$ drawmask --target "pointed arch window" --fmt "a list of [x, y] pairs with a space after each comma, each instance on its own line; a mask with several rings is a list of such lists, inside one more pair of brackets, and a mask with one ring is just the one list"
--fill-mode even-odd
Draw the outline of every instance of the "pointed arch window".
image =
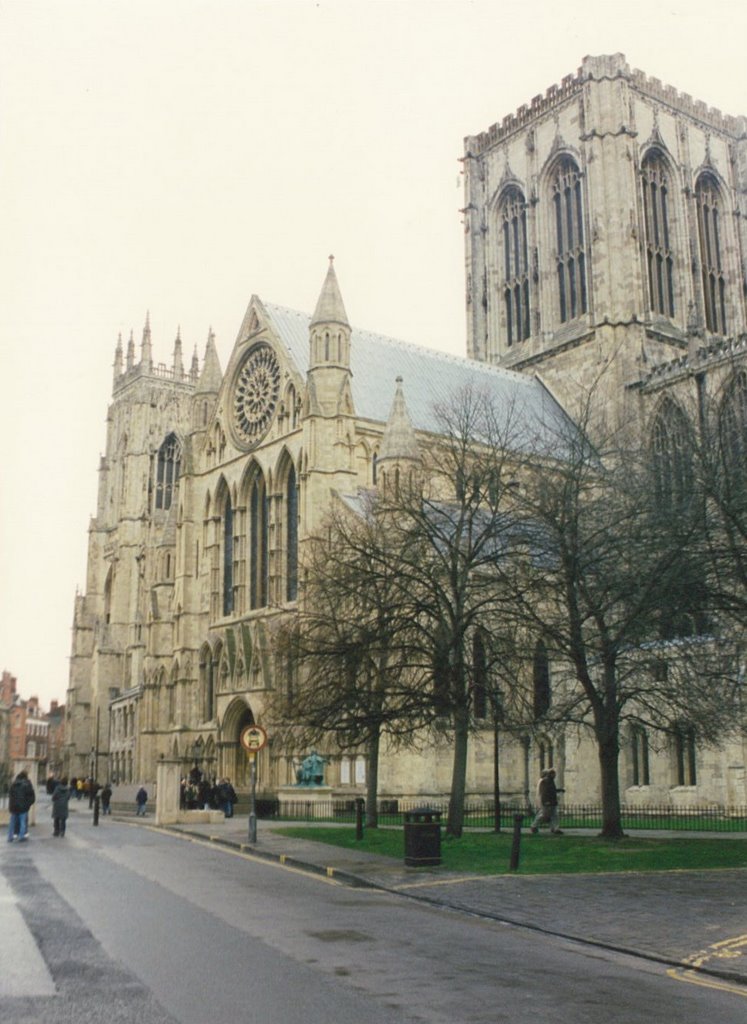
[[251, 485], [250, 496], [250, 608], [254, 609], [266, 606], [268, 597], [269, 571], [269, 507], [264, 478], [258, 474]]
[[679, 722], [674, 725], [673, 731], [675, 766], [675, 785], [680, 786], [694, 786], [697, 782], [697, 767], [695, 730], [689, 723]]
[[181, 454], [181, 447], [176, 436], [172, 433], [164, 441], [159, 449], [157, 457], [156, 491], [155, 496], [155, 508], [166, 510], [170, 509], [179, 478]]
[[531, 331], [530, 316], [529, 266], [527, 236], [527, 208], [524, 196], [518, 188], [513, 187], [507, 190], [499, 205], [499, 215], [501, 232], [503, 296], [507, 346], [529, 339]]
[[223, 616], [230, 615], [234, 609], [234, 597], [233, 574], [234, 570], [233, 549], [234, 542], [233, 511], [230, 495], [225, 498], [223, 521]]
[[287, 476], [285, 492], [286, 520], [286, 601], [296, 601], [298, 590], [298, 494], [295, 470], [292, 465]]
[[472, 687], [473, 695], [473, 718], [478, 719], [486, 719], [487, 711], [487, 662], [484, 639], [482, 633], [478, 632], [474, 635], [473, 646], [473, 683]]
[[649, 747], [647, 733], [641, 726], [634, 726], [631, 732], [632, 786], [648, 786], [650, 782], [649, 755]]
[[667, 165], [659, 152], [653, 151], [645, 157], [641, 170], [643, 193], [649, 306], [652, 312], [669, 317], [674, 317], [675, 307], [673, 270], [674, 266], [670, 225], [669, 199], [670, 189]]
[[581, 174], [575, 162], [570, 157], [564, 157], [557, 164], [551, 181], [551, 191], [554, 210], [556, 242], [556, 267], [560, 320], [565, 323], [587, 312], [586, 262]]
[[680, 408], [668, 399], [660, 409], [654, 421], [652, 433], [652, 454], [655, 492], [658, 505], [663, 509], [671, 510], [685, 508], [691, 499], [693, 489], [693, 470], [690, 441], [690, 430], [687, 418]]
[[701, 176], [696, 184], [695, 191], [698, 219], [698, 226], [706, 324], [706, 328], [713, 333], [726, 334], [726, 280], [722, 264], [721, 218], [722, 204], [720, 190], [716, 181], [709, 173]]
[[550, 670], [547, 650], [544, 642], [539, 640], [535, 648], [533, 663], [533, 713], [535, 719], [539, 719], [549, 710], [551, 699]]
[[747, 483], [747, 374], [740, 372], [731, 383], [727, 391], [721, 408], [720, 427], [722, 454], [725, 469], [728, 475], [727, 486], [727, 493], [735, 488], [742, 491]]

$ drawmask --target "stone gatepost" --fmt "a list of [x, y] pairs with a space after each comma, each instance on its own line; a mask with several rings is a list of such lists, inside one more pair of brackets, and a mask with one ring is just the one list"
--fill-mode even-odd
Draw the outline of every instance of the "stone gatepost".
[[155, 824], [160, 825], [174, 824], [178, 821], [180, 810], [180, 786], [182, 762], [178, 760], [162, 759], [157, 762], [156, 788], [156, 809]]

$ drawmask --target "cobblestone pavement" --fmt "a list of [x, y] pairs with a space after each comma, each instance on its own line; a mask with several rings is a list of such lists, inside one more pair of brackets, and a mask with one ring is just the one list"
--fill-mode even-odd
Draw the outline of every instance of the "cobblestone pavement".
[[520, 875], [472, 876], [435, 869], [406, 868], [404, 861], [279, 835], [273, 824], [259, 821], [256, 844], [249, 844], [246, 820], [237, 818], [216, 824], [169, 826], [177, 832], [242, 849], [245, 853], [338, 878], [344, 884], [375, 887], [440, 906], [551, 933], [661, 961], [677, 969], [697, 969], [747, 986], [747, 868], [709, 871], [643, 872], [573, 875]]

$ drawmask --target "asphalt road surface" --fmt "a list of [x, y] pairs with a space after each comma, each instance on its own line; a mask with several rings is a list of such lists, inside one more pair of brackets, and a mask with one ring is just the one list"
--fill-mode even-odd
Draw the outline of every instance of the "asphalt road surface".
[[709, 978], [691, 982], [670, 975], [664, 966], [372, 890], [356, 889], [210, 844], [108, 819], [96, 828], [74, 816], [64, 839], [55, 839], [43, 818], [29, 843], [0, 844], [0, 1017], [3, 1024], [175, 1024], [392, 1024], [397, 1021], [442, 1024], [554, 1021], [562, 1024], [659, 1022], [741, 1024], [747, 1019], [747, 990]]

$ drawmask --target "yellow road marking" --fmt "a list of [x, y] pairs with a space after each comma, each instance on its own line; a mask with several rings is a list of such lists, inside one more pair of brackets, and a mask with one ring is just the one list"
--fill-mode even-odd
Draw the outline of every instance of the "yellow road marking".
[[667, 974], [671, 978], [709, 988], [727, 992], [747, 998], [747, 989], [737, 983], [701, 974], [691, 968], [702, 968], [712, 961], [737, 959], [747, 953], [747, 934], [720, 941], [687, 957], [683, 962], [683, 967], [668, 969]]

